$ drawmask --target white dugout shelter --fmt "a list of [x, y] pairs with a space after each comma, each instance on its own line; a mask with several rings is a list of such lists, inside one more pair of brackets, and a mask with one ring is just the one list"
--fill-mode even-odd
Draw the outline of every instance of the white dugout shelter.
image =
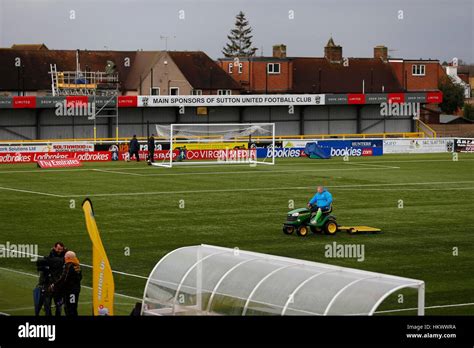
[[205, 245], [178, 248], [169, 253], [160, 260], [151, 272], [145, 288], [141, 315], [373, 315], [379, 305], [391, 294], [403, 288], [413, 288], [418, 290], [418, 315], [424, 315], [425, 285], [423, 281], [319, 263], [227, 248]]

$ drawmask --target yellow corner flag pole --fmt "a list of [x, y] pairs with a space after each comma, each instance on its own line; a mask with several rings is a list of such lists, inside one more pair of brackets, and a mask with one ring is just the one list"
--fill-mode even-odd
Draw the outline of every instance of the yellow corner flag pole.
[[92, 203], [87, 197], [82, 204], [82, 206], [85, 216], [86, 226], [92, 243], [93, 291], [93, 315], [113, 315], [114, 311], [114, 281], [112, 271], [104, 248], [100, 236], [94, 215]]

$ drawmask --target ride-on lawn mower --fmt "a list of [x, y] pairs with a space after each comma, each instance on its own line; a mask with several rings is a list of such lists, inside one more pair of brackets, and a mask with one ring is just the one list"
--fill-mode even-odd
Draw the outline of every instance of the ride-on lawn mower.
[[304, 208], [300, 208], [292, 210], [287, 214], [287, 219], [283, 225], [283, 232], [288, 235], [292, 234], [296, 231], [298, 235], [303, 237], [308, 235], [310, 231], [314, 233], [323, 233], [329, 235], [333, 235], [340, 231], [345, 231], [350, 234], [363, 233], [376, 233], [381, 231], [380, 229], [366, 226], [354, 226], [350, 227], [346, 226], [338, 226], [335, 215], [331, 215], [332, 210], [332, 206], [327, 212], [323, 212], [320, 218], [316, 221], [315, 214], [312, 213], [310, 209]]

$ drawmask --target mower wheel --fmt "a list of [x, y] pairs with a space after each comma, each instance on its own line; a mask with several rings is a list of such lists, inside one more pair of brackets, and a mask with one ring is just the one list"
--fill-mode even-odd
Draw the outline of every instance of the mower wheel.
[[297, 234], [302, 237], [304, 237], [308, 235], [309, 231], [309, 230], [308, 226], [300, 226], [297, 231]]
[[325, 224], [324, 229], [325, 234], [332, 235], [336, 234], [336, 233], [338, 229], [337, 223], [334, 221], [330, 220]]
[[293, 226], [284, 226], [283, 228], [283, 232], [288, 235], [290, 235], [294, 233], [295, 229], [295, 227]]

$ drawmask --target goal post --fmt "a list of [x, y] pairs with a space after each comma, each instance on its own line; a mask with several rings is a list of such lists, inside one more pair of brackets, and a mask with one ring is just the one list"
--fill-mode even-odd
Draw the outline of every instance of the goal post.
[[275, 151], [269, 151], [275, 148], [275, 123], [212, 123], [198, 124], [182, 124], [156, 125], [157, 140], [167, 152], [163, 160], [152, 163], [154, 166], [170, 168], [177, 165], [220, 165], [224, 164], [275, 165]]

